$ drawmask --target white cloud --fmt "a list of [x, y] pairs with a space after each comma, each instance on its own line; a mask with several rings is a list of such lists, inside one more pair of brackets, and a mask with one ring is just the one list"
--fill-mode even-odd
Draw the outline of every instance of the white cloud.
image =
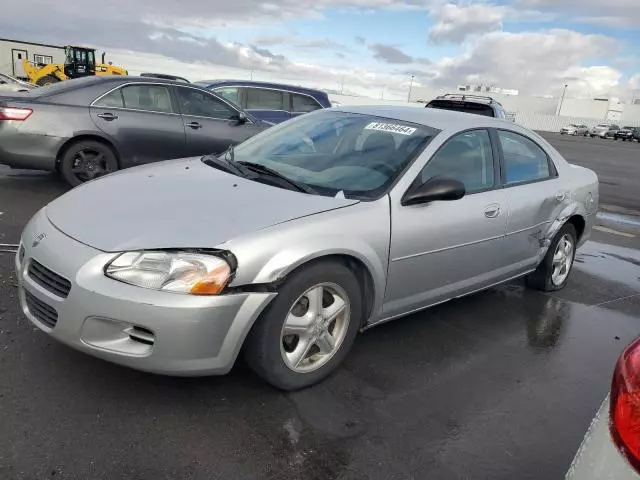
[[640, 0], [614, 0], [610, 1], [594, 0], [518, 0], [519, 4], [526, 8], [542, 9], [556, 13], [570, 19], [574, 22], [622, 28], [640, 28]]
[[507, 88], [519, 88], [522, 92], [535, 93], [546, 93], [555, 91], [559, 85], [566, 83], [574, 85], [576, 89], [593, 93], [606, 93], [609, 89], [618, 85], [621, 75], [618, 71], [610, 67], [581, 67], [582, 62], [592, 57], [615, 55], [618, 45], [614, 39], [600, 35], [586, 35], [567, 30], [556, 29], [543, 32], [527, 32], [521, 33], [493, 32], [478, 38], [465, 54], [457, 58], [435, 62], [434, 66], [439, 73], [435, 81], [439, 84], [448, 86], [469, 82], [480, 82]]
[[435, 43], [446, 42], [460, 43], [468, 37], [501, 29], [502, 25], [502, 20], [506, 13], [506, 7], [487, 4], [472, 4], [464, 6], [460, 6], [449, 3], [437, 10], [434, 16], [436, 23], [429, 31], [428, 36], [430, 41]]
[[[559, 15], [569, 9], [591, 18], [599, 5], [613, 17], [621, 17], [619, 4], [625, 4], [630, 12], [638, 12], [639, 0], [617, 0], [613, 6], [594, 0], [515, 0], [518, 4], [502, 5], [486, 3], [474, 4], [469, 0], [283, 0], [266, 2], [259, 0], [111, 0], [71, 0], [55, 3], [43, 0], [12, 0], [3, 2], [0, 27], [3, 37], [55, 44], [80, 43], [105, 47], [108, 56], [135, 73], [145, 70], [181, 74], [191, 79], [231, 76], [248, 78], [254, 70], [254, 78], [303, 84], [326, 88], [340, 88], [342, 81], [353, 90], [378, 96], [381, 85], [389, 85], [384, 93], [405, 92], [411, 75], [415, 75], [415, 83], [433, 82], [448, 87], [474, 80], [537, 93], [553, 91], [566, 81], [585, 91], [630, 88], [616, 69], [604, 66], [582, 66], [592, 57], [615, 59], [617, 44], [610, 38], [561, 30], [532, 33], [507, 33], [499, 30], [505, 20], [542, 20], [550, 16], [539, 9]], [[366, 10], [413, 8], [426, 19], [430, 12], [436, 23], [429, 35], [434, 41], [465, 42], [466, 52], [454, 58], [430, 61], [410, 56], [398, 48], [372, 39], [357, 38], [354, 43], [369, 47], [382, 61], [373, 66], [352, 54], [341, 60], [335, 55], [348, 52], [331, 37], [332, 25], [327, 22], [326, 38], [309, 39], [288, 29], [266, 28], [272, 36], [260, 38], [255, 26], [274, 25], [285, 19], [319, 17], [330, 7]], [[227, 43], [212, 36], [212, 32], [238, 24], [242, 33], [253, 32], [260, 40], [249, 44]], [[329, 55], [315, 54], [321, 50]]]

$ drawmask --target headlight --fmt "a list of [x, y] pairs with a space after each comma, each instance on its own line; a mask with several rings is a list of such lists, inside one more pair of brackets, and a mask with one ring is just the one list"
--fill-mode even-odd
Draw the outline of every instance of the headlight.
[[182, 252], [142, 251], [140, 252], [126, 252], [119, 255], [105, 267], [105, 275], [115, 280], [145, 288], [170, 292], [200, 295], [217, 295], [224, 289], [231, 277], [231, 267], [225, 260], [217, 256], [198, 253]]

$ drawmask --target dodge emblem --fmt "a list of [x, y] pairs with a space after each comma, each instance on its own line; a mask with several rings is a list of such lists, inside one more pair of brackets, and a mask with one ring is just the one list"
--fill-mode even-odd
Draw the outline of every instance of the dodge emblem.
[[36, 236], [35, 236], [32, 244], [32, 248], [37, 247], [44, 238], [46, 238], [46, 233], [41, 233]]

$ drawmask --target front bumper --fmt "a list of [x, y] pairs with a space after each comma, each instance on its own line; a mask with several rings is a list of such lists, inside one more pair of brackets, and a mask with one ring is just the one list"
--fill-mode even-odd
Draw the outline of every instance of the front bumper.
[[[21, 308], [29, 320], [56, 339], [72, 347], [97, 357], [126, 366], [155, 373], [181, 376], [223, 374], [231, 369], [246, 335], [258, 316], [276, 293], [248, 293], [214, 296], [194, 296], [155, 291], [129, 285], [107, 278], [103, 273], [104, 266], [116, 254], [103, 252], [82, 244], [60, 232], [50, 223], [43, 208], [33, 218], [24, 231], [21, 243], [23, 254], [16, 255], [16, 267]], [[70, 282], [71, 286], [66, 299], [42, 286], [28, 270], [33, 260]], [[55, 325], [51, 327], [51, 314], [47, 307], [57, 314]], [[42, 239], [34, 246], [36, 238]]]

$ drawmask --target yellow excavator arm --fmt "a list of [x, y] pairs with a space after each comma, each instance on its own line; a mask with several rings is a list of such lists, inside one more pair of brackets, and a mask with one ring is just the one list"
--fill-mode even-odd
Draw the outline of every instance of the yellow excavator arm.
[[56, 64], [50, 64], [40, 67], [25, 59], [23, 62], [23, 68], [30, 82], [36, 85], [42, 86], [68, 79], [67, 75], [64, 72], [64, 65]]

